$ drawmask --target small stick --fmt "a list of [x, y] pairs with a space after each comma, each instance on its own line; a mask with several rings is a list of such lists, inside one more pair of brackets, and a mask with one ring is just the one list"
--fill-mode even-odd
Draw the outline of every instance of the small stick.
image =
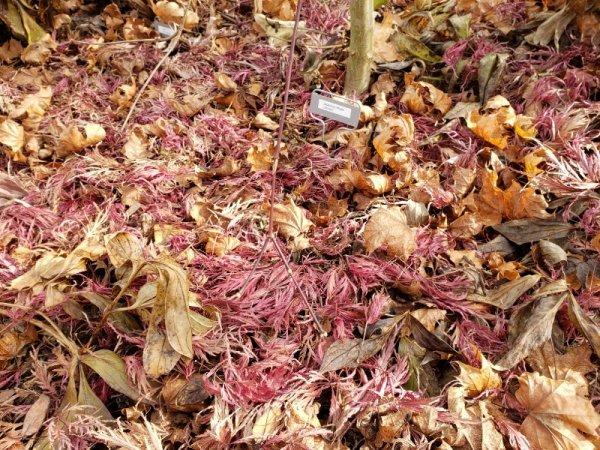
[[190, 6], [191, 0], [188, 0], [184, 14], [179, 27], [176, 33], [167, 39], [171, 41], [170, 42], [165, 52], [165, 54], [156, 65], [144, 83], [137, 94], [121, 127], [121, 131], [122, 133], [131, 117], [136, 106], [145, 90], [156, 73], [163, 64], [180, 41], [183, 31], [185, 22]]

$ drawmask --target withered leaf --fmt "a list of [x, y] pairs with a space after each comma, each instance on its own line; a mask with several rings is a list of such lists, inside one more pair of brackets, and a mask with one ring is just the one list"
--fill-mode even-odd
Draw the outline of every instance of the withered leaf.
[[126, 232], [119, 232], [105, 237], [105, 244], [110, 261], [115, 267], [119, 268], [130, 262], [135, 263], [139, 263], [143, 258], [142, 246], [138, 239], [133, 234]]
[[127, 374], [125, 363], [120, 356], [112, 351], [106, 349], [102, 349], [91, 353], [85, 354], [80, 357], [81, 361], [100, 375], [105, 382], [113, 389], [127, 396], [136, 401], [140, 399], [141, 395], [133, 385], [129, 381]]
[[374, 338], [370, 339], [345, 339], [333, 342], [326, 351], [323, 358], [320, 369], [321, 374], [346, 368], [354, 368], [359, 366], [362, 362], [376, 354], [382, 347], [385, 342], [384, 338]]
[[187, 412], [200, 411], [205, 408], [204, 401], [211, 396], [205, 389], [204, 379], [201, 374], [194, 374], [188, 379], [182, 377], [178, 377], [170, 379], [164, 384], [162, 391], [162, 395], [169, 408], [173, 410]]
[[157, 378], [170, 372], [175, 366], [182, 356], [173, 349], [165, 335], [155, 326], [149, 326], [143, 353], [143, 363], [145, 371], [151, 378]]
[[419, 345], [428, 350], [441, 352], [445, 353], [456, 354], [458, 353], [446, 342], [431, 332], [417, 319], [411, 315], [410, 318], [410, 327], [413, 338]]
[[587, 315], [579, 305], [575, 297], [571, 295], [569, 298], [569, 317], [579, 330], [586, 338], [590, 344], [596, 355], [600, 357], [600, 327], [589, 317]]
[[391, 255], [406, 259], [411, 255], [416, 248], [415, 231], [408, 226], [405, 214], [400, 207], [391, 207], [380, 209], [371, 216], [365, 227], [364, 234], [365, 247], [370, 254], [383, 245], [387, 245], [387, 253]]
[[42, 393], [31, 406], [26, 414], [21, 432], [22, 437], [30, 436], [36, 434], [41, 428], [47, 414], [50, 403], [50, 397]]
[[92, 390], [84, 374], [83, 369], [80, 368], [80, 380], [78, 397], [77, 402], [78, 403], [77, 414], [90, 415], [104, 421], [108, 421], [113, 420], [112, 415], [104, 404]]
[[518, 333], [515, 340], [501, 359], [494, 365], [503, 371], [513, 367], [523, 359], [527, 357], [531, 351], [540, 346], [551, 337], [552, 327], [556, 313], [565, 299], [567, 298], [567, 293], [550, 296], [539, 299], [529, 314], [521, 324], [523, 326], [518, 330], [513, 330]]
[[514, 220], [493, 226], [494, 229], [511, 241], [519, 245], [538, 241], [542, 239], [552, 240], [567, 237], [574, 227], [570, 224], [555, 220], [521, 219], [519, 220]]
[[488, 292], [484, 295], [477, 293], [472, 293], [467, 296], [467, 300], [476, 302], [489, 304], [502, 309], [508, 309], [527, 291], [537, 284], [541, 277], [538, 273], [531, 275], [527, 275], [505, 283], [496, 289]]
[[589, 400], [577, 394], [577, 386], [569, 381], [551, 379], [537, 373], [526, 373], [519, 378], [520, 387], [515, 394], [516, 399], [528, 410], [528, 415], [521, 425], [520, 430], [529, 440], [534, 447], [546, 450], [592, 450], [596, 448], [585, 435], [596, 436], [596, 429], [600, 424], [600, 417]]
[[464, 388], [467, 395], [474, 397], [487, 390], [500, 388], [502, 384], [500, 377], [494, 370], [491, 364], [481, 355], [481, 368], [476, 368], [460, 362], [457, 362], [460, 368], [460, 372], [457, 378]]
[[165, 325], [167, 338], [173, 349], [184, 356], [193, 357], [192, 342], [192, 332], [189, 314], [189, 281], [186, 273], [177, 262], [168, 256], [160, 255], [162, 256], [148, 264], [158, 272], [159, 276], [157, 286], [156, 303], [163, 305]]

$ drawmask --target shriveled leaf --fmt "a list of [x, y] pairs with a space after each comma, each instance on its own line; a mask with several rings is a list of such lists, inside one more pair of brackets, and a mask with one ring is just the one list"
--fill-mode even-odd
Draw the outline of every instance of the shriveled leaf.
[[218, 322], [202, 315], [194, 311], [190, 311], [190, 319], [191, 323], [192, 331], [195, 336], [199, 336], [203, 335], [207, 333], [213, 329]]
[[174, 1], [166, 1], [162, 0], [152, 4], [152, 9], [160, 21], [164, 23], [180, 25], [183, 23], [185, 29], [190, 30], [196, 26], [199, 22], [199, 15], [190, 8], [186, 10], [186, 9]]
[[[113, 310], [109, 317], [108, 321], [115, 326], [115, 328], [124, 333], [130, 333], [141, 330], [141, 326], [138, 320], [133, 316], [126, 312]], [[111, 302], [110, 300], [103, 296], [93, 292], [84, 292], [79, 294], [86, 299], [100, 310], [103, 313], [106, 308]]]
[[0, 334], [0, 363], [14, 358], [19, 355], [23, 348], [35, 341], [37, 338], [37, 333], [33, 325], [28, 324], [24, 330], [20, 331], [16, 329], [10, 330], [6, 330]]
[[175, 367], [181, 356], [170, 344], [166, 336], [155, 327], [149, 327], [143, 352], [143, 363], [146, 374], [153, 378], [157, 378], [170, 372]]
[[211, 396], [206, 390], [203, 375], [199, 374], [194, 374], [188, 379], [181, 377], [177, 377], [167, 380], [162, 389], [162, 396], [166, 403], [169, 409], [177, 411], [190, 412], [195, 412], [200, 411], [206, 407], [204, 401]]
[[577, 391], [579, 395], [588, 395], [588, 382], [585, 375], [596, 370], [598, 368], [590, 361], [591, 351], [588, 345], [581, 345], [569, 349], [567, 353], [563, 354], [559, 354], [554, 347], [551, 340], [548, 340], [540, 347], [531, 353], [527, 360], [532, 369], [549, 378], [557, 380], [565, 380], [570, 382], [577, 386]]
[[125, 395], [136, 401], [140, 399], [141, 395], [133, 385], [128, 380], [125, 363], [120, 356], [112, 351], [106, 349], [102, 349], [91, 353], [85, 354], [80, 357], [81, 361], [92, 369], [101, 376], [104, 381], [113, 389]]
[[410, 315], [410, 329], [415, 342], [427, 350], [436, 351], [452, 354], [458, 354], [450, 345], [435, 334], [431, 332], [417, 319]]
[[159, 276], [157, 286], [156, 302], [164, 305], [164, 318], [167, 338], [173, 349], [184, 356], [193, 357], [192, 342], [192, 330], [189, 315], [189, 281], [185, 272], [177, 262], [168, 256], [161, 256], [160, 258], [149, 263], [152, 268], [158, 272]]
[[272, 405], [267, 405], [263, 412], [256, 420], [252, 429], [252, 436], [261, 441], [266, 439], [274, 435], [279, 427], [283, 416], [281, 405], [276, 403]]
[[31, 436], [37, 433], [41, 429], [42, 425], [46, 418], [50, 403], [50, 397], [44, 394], [41, 394], [29, 409], [25, 417], [21, 433], [23, 437]]
[[590, 441], [586, 435], [596, 436], [596, 428], [600, 426], [600, 417], [589, 400], [577, 394], [577, 386], [565, 380], [555, 380], [536, 373], [526, 373], [518, 379], [520, 386], [514, 395], [527, 411], [528, 415], [521, 425], [520, 430], [529, 440], [534, 447], [546, 450], [592, 450], [596, 448]]
[[416, 250], [415, 231], [407, 225], [407, 219], [401, 208], [397, 207], [391, 207], [389, 208], [382, 208], [373, 214], [367, 223], [364, 234], [365, 247], [370, 254], [382, 246], [386, 244], [388, 254], [406, 259]]
[[296, 239], [307, 233], [314, 224], [310, 220], [306, 218], [306, 210], [297, 206], [292, 200], [290, 200], [283, 204], [276, 204], [273, 213], [273, 219], [279, 233], [282, 237], [289, 239]]
[[499, 375], [494, 371], [493, 367], [485, 357], [481, 356], [481, 368], [476, 368], [460, 362], [457, 362], [460, 368], [460, 372], [457, 378], [458, 380], [465, 389], [466, 394], [472, 397], [474, 397], [487, 390], [500, 388], [503, 385]]
[[118, 232], [116, 233], [105, 237], [105, 244], [110, 261], [115, 267], [120, 268], [129, 262], [133, 264], [139, 264], [143, 259], [143, 253], [142, 246], [137, 237], [130, 233], [126, 232]]
[[504, 355], [495, 365], [502, 370], [506, 370], [513, 367], [529, 355], [531, 351], [540, 346], [551, 337], [553, 324], [555, 316], [563, 301], [567, 298], [567, 294], [557, 294], [539, 299], [531, 311], [518, 330], [514, 330], [517, 334], [515, 341]]
[[320, 369], [321, 374], [346, 368], [354, 368], [359, 366], [362, 362], [376, 354], [382, 347], [385, 342], [382, 338], [364, 339], [346, 339], [333, 342], [326, 351], [323, 358]]
[[0, 172], [0, 207], [3, 207], [13, 202], [11, 201], [25, 197], [27, 195], [27, 191], [25, 189], [16, 177], [4, 172]]
[[109, 421], [114, 419], [107, 408], [90, 387], [82, 369], [80, 369], [80, 380], [78, 397], [77, 402], [79, 407], [77, 411], [77, 414], [90, 415], [104, 421]]
[[508, 282], [495, 289], [484, 294], [474, 293], [468, 295], [467, 300], [476, 302], [489, 304], [502, 309], [508, 309], [526, 292], [538, 283], [541, 277], [538, 273], [533, 275], [527, 275]]
[[551, 220], [522, 219], [520, 220], [514, 220], [493, 226], [494, 229], [516, 244], [520, 245], [545, 239], [549, 240], [567, 237], [574, 228], [572, 225], [561, 221]]
[[569, 317], [579, 330], [586, 338], [590, 344], [596, 355], [600, 357], [600, 326], [593, 321], [583, 310], [579, 305], [576, 299], [571, 295], [569, 298]]
[[546, 240], [540, 240], [538, 244], [534, 248], [534, 255], [538, 256], [542, 260], [548, 265], [553, 266], [563, 263], [567, 263], [567, 253], [558, 245], [550, 241]]
[[407, 34], [401, 32], [397, 32], [391, 38], [397, 49], [406, 55], [409, 55], [427, 62], [434, 63], [442, 62], [442, 58], [434, 53], [432, 50], [420, 41]]
[[78, 126], [74, 125], [65, 129], [61, 134], [59, 143], [56, 151], [57, 157], [65, 157], [69, 155], [80, 151], [87, 147], [100, 143], [106, 137], [106, 133], [104, 129], [100, 124], [89, 123], [84, 126], [84, 133], [81, 132]]
[[489, 53], [480, 60], [478, 70], [479, 98], [481, 103], [485, 104], [489, 98], [494, 95], [499, 81], [504, 73], [509, 55], [505, 53]]
[[8, 147], [13, 154], [19, 154], [23, 148], [25, 141], [25, 135], [23, 127], [12, 119], [6, 118], [0, 120], [0, 143]]

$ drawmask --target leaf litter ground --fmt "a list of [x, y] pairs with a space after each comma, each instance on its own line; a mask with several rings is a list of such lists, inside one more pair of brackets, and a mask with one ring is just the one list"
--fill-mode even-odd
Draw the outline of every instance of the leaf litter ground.
[[[351, 132], [328, 122], [324, 140], [318, 123], [307, 116], [312, 88], [342, 92], [348, 32], [347, 2], [306, 0], [295, 58], [284, 144], [273, 193], [271, 187], [275, 136], [279, 117], [295, 1], [221, 2], [96, 3], [52, 2], [39, 19], [54, 34], [30, 36], [30, 46], [8, 37], [0, 49], [0, 164], [0, 364], [0, 448], [142, 448], [389, 449], [393, 448], [526, 449], [591, 449], [600, 447], [598, 374], [600, 291], [600, 162], [598, 122], [600, 15], [593, 2], [476, 1], [392, 2], [377, 12], [373, 83], [362, 99], [361, 127]], [[274, 222], [291, 274], [272, 244], [258, 259], [267, 232], [270, 195], [275, 195]], [[177, 40], [157, 37], [149, 17], [186, 26]]]

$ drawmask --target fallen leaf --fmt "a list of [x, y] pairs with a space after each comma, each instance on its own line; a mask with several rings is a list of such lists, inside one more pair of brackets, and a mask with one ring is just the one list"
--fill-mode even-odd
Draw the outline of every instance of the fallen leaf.
[[404, 59], [403, 55], [397, 49], [395, 44], [389, 40], [395, 32], [395, 25], [401, 21], [400, 17], [388, 11], [384, 11], [381, 22], [375, 20], [373, 32], [373, 61], [376, 63], [386, 63], [398, 61]]
[[45, 63], [51, 55], [53, 51], [57, 48], [57, 44], [47, 32], [43, 37], [27, 46], [20, 55], [21, 62], [28, 64], [39, 64], [41, 65]]
[[93, 370], [114, 390], [128, 396], [128, 397], [137, 402], [142, 396], [138, 391], [130, 382], [128, 378], [125, 363], [120, 356], [112, 351], [106, 349], [102, 349], [94, 352], [85, 354], [80, 357], [81, 361]]
[[280, 19], [287, 20], [293, 20], [295, 13], [297, 4], [297, 0], [262, 0], [262, 11], [268, 14], [275, 16]]
[[565, 380], [555, 380], [536, 373], [526, 373], [519, 378], [519, 388], [515, 394], [516, 398], [529, 413], [521, 425], [520, 430], [529, 440], [534, 447], [546, 450], [592, 450], [596, 448], [590, 441], [586, 435], [597, 436], [596, 430], [600, 425], [600, 416], [595, 410], [590, 401], [584, 397], [577, 394], [577, 386]]
[[272, 405], [267, 405], [261, 415], [256, 420], [252, 429], [252, 436], [260, 441], [262, 441], [274, 435], [278, 429], [283, 418], [283, 412], [280, 403], [276, 403]]
[[489, 99], [483, 108], [481, 113], [479, 110], [474, 110], [469, 113], [466, 118], [467, 126], [479, 137], [501, 149], [506, 148], [509, 136], [508, 130], [515, 126], [516, 114], [514, 110], [507, 99], [499, 95]]
[[582, 309], [573, 295], [569, 296], [569, 316], [571, 320], [576, 326], [580, 332], [584, 335], [590, 344], [596, 355], [600, 357], [600, 326], [593, 321]]
[[536, 242], [542, 239], [552, 240], [567, 237], [574, 229], [573, 225], [561, 221], [553, 220], [524, 219], [520, 220], [514, 220], [500, 224], [494, 225], [493, 228], [515, 244], [522, 245], [527, 243]]
[[105, 243], [107, 253], [112, 265], [119, 268], [130, 262], [133, 264], [139, 264], [143, 259], [143, 252], [141, 243], [134, 235], [128, 232], [118, 232], [104, 237]]
[[16, 329], [5, 331], [0, 335], [0, 365], [3, 361], [7, 361], [17, 357], [24, 348], [37, 340], [37, 333], [33, 325], [28, 324], [24, 330], [20, 331], [16, 330]]
[[37, 92], [26, 95], [15, 109], [10, 112], [10, 118], [19, 121], [25, 130], [29, 132], [35, 132], [38, 130], [48, 108], [50, 107], [52, 99], [52, 88], [48, 86], [42, 86]]
[[147, 135], [141, 127], [134, 127], [123, 147], [122, 151], [126, 158], [133, 161], [146, 159], [150, 159], [152, 155], [150, 148], [151, 143]]
[[246, 159], [251, 166], [251, 170], [255, 172], [257, 171], [270, 170], [273, 160], [275, 149], [272, 143], [264, 143], [260, 142], [252, 144], [248, 151]]
[[104, 129], [100, 124], [89, 123], [84, 126], [84, 133], [81, 132], [78, 126], [73, 125], [65, 129], [61, 134], [56, 152], [57, 156], [61, 158], [80, 151], [87, 147], [98, 144], [105, 139], [106, 133]]
[[175, 366], [182, 356], [172, 347], [164, 334], [154, 325], [150, 323], [146, 336], [146, 340], [143, 352], [143, 363], [144, 369], [147, 375], [153, 378], [158, 378], [163, 375], [168, 374]]
[[168, 408], [172, 410], [186, 412], [197, 412], [206, 409], [205, 400], [211, 396], [206, 390], [203, 375], [199, 374], [193, 374], [188, 379], [180, 376], [171, 378], [164, 383], [161, 394], [166, 403]]
[[19, 181], [18, 178], [5, 172], [0, 172], [0, 208], [7, 205], [11, 204], [15, 200], [25, 197], [28, 193]]
[[380, 209], [371, 216], [365, 227], [364, 234], [365, 247], [368, 253], [372, 253], [385, 244], [389, 255], [398, 257], [405, 260], [416, 250], [415, 231], [408, 226], [406, 216], [400, 207], [390, 207]]
[[216, 73], [214, 77], [217, 88], [225, 92], [230, 93], [236, 91], [238, 87], [231, 77], [224, 73], [220, 72]]
[[277, 130], [279, 126], [278, 123], [273, 120], [264, 114], [259, 112], [252, 121], [252, 125], [258, 128], [266, 130], [273, 131]]
[[502, 309], [510, 309], [518, 299], [530, 289], [538, 283], [541, 278], [537, 273], [533, 275], [527, 275], [508, 282], [495, 289], [484, 294], [473, 293], [467, 295], [467, 300], [475, 302], [489, 304]]
[[457, 362], [460, 368], [460, 372], [457, 378], [465, 390], [466, 394], [472, 398], [477, 396], [487, 390], [499, 389], [502, 385], [501, 377], [494, 371], [493, 367], [486, 358], [481, 355], [480, 354], [481, 368], [476, 368], [460, 362]]
[[0, 47], [0, 62], [9, 63], [20, 57], [23, 51], [23, 48], [19, 40], [13, 39], [9, 39], [3, 43]]
[[123, 84], [117, 87], [109, 97], [109, 100], [121, 108], [126, 108], [130, 106], [135, 95], [137, 90], [135, 79], [132, 78], [131, 84]]
[[98, 397], [91, 388], [85, 376], [82, 368], [80, 366], [79, 391], [77, 401], [77, 408], [75, 414], [78, 416], [83, 415], [92, 416], [103, 421], [109, 421], [113, 420], [112, 415], [102, 401]]
[[22, 152], [25, 142], [25, 133], [24, 129], [21, 125], [9, 118], [0, 119], [0, 144], [8, 147], [8, 151], [5, 151], [9, 157], [17, 162], [27, 162], [26, 156]]
[[50, 404], [50, 397], [44, 394], [41, 394], [28, 410], [23, 422], [23, 426], [20, 434], [24, 437], [31, 436], [37, 433], [41, 428], [45, 420]]
[[381, 195], [392, 190], [394, 187], [389, 176], [385, 174], [373, 173], [367, 173], [356, 171], [353, 175], [353, 180], [355, 187], [362, 191], [372, 195]]
[[577, 386], [577, 393], [584, 396], [588, 395], [588, 382], [585, 375], [596, 370], [596, 366], [590, 361], [591, 351], [588, 345], [581, 345], [572, 348], [565, 354], [558, 354], [555, 350], [551, 340], [548, 340], [540, 347], [531, 353], [527, 361], [534, 371], [538, 372], [546, 377], [558, 380], [566, 380]]
[[[306, 218], [306, 210], [297, 206], [292, 200], [288, 200], [286, 203], [274, 205], [273, 216], [273, 220], [279, 234], [285, 238], [290, 239], [301, 244], [304, 242], [301, 240], [314, 224], [310, 220]], [[296, 250], [302, 250], [303, 248], [296, 247]], [[306, 248], [308, 247], [308, 242], [305, 242]]]
[[506, 370], [513, 367], [529, 355], [531, 351], [539, 347], [551, 337], [552, 327], [556, 313], [566, 298], [568, 294], [559, 294], [542, 298], [537, 301], [519, 328], [512, 331], [517, 337], [510, 345], [509, 349], [495, 365], [501, 370]]
[[445, 115], [452, 107], [452, 100], [447, 94], [428, 83], [422, 82], [414, 81], [414, 75], [406, 73], [404, 78], [405, 84], [405, 91], [400, 100], [403, 103], [414, 113], [426, 115], [432, 114], [435, 110], [439, 115]]
[[375, 338], [371, 339], [346, 339], [335, 341], [329, 346], [324, 355], [319, 372], [325, 373], [342, 369], [358, 367], [362, 362], [376, 354], [382, 347], [385, 341], [380, 338]]
[[218, 256], [223, 256], [229, 253], [237, 248], [240, 244], [240, 240], [233, 236], [218, 235], [216, 236], [211, 235], [208, 239], [206, 246], [206, 252]]
[[152, 10], [162, 23], [181, 25], [183, 22], [185, 30], [192, 30], [199, 22], [199, 17], [196, 12], [189, 8], [184, 8], [174, 1], [166, 1], [162, 0], [151, 4]]

